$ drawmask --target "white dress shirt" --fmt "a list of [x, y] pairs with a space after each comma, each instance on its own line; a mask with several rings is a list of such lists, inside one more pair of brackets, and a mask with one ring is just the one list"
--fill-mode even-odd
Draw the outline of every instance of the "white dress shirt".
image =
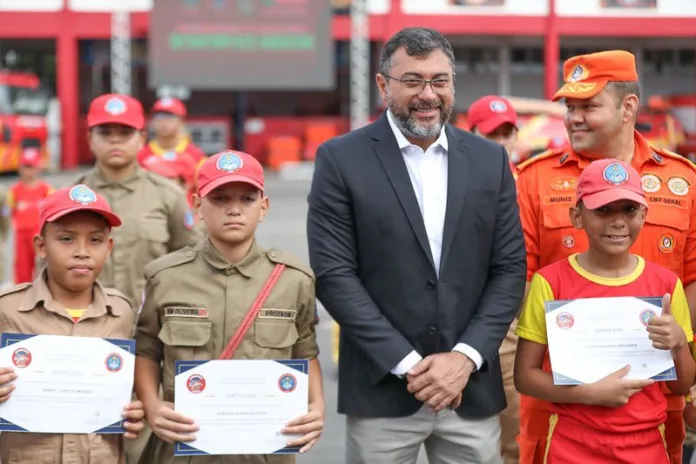
[[[448, 167], [448, 141], [443, 127], [437, 140], [424, 151], [421, 147], [411, 144], [401, 132], [394, 122], [391, 112], [387, 109], [387, 118], [402, 154], [422, 215], [436, 272], [438, 277], [441, 257], [443, 232], [447, 201]], [[414, 350], [405, 357], [391, 372], [398, 376], [403, 376], [421, 360], [422, 356]], [[474, 362], [477, 370], [481, 368], [483, 359], [479, 352], [469, 345], [459, 342], [453, 349], [464, 354]]]

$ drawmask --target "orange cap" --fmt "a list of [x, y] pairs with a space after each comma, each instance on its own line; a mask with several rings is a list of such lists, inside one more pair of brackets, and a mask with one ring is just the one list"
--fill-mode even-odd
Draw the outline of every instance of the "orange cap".
[[565, 84], [556, 93], [552, 99], [556, 101], [562, 98], [569, 98], [588, 99], [597, 95], [610, 81], [631, 82], [639, 81], [636, 67], [635, 56], [629, 52], [621, 50], [612, 50], [572, 57], [565, 61], [563, 71]]

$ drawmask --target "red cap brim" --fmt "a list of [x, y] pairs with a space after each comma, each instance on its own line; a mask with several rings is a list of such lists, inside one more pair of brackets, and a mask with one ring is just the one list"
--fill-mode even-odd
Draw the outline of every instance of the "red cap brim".
[[616, 201], [625, 200], [633, 201], [642, 205], [648, 207], [645, 197], [631, 190], [620, 188], [614, 188], [588, 195], [581, 198], [583, 205], [589, 209], [594, 210]]
[[45, 219], [44, 223], [41, 224], [41, 228], [47, 222], [53, 222], [69, 214], [81, 211], [88, 211], [93, 212], [102, 216], [106, 219], [110, 227], [119, 227], [122, 223], [121, 219], [114, 213], [101, 208], [82, 205], [72, 207], [62, 210], [53, 214]]
[[478, 131], [483, 134], [489, 134], [491, 133], [504, 124], [508, 123], [513, 125], [517, 129], [517, 122], [516, 118], [511, 115], [502, 113], [486, 119], [475, 126]]
[[118, 124], [133, 128], [137, 130], [143, 130], [145, 123], [143, 118], [135, 118], [135, 120], [132, 118], [121, 116], [115, 116], [107, 115], [105, 116], [88, 118], [88, 128], [92, 128], [100, 125], [113, 124]]
[[230, 183], [245, 183], [253, 186], [257, 188], [262, 191], [264, 190], [263, 186], [258, 182], [247, 177], [235, 174], [230, 174], [213, 180], [199, 189], [200, 196], [203, 197], [207, 196], [211, 191], [223, 185]]

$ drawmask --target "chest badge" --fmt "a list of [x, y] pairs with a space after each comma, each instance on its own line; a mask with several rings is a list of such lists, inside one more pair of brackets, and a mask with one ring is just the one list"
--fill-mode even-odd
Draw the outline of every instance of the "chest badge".
[[661, 182], [660, 178], [656, 175], [651, 173], [646, 173], [641, 176], [641, 180], [642, 188], [645, 192], [650, 193], [654, 193], [659, 191], [661, 187]]
[[573, 236], [571, 235], [568, 235], [564, 236], [562, 241], [563, 245], [567, 248], [573, 248], [575, 244], [575, 240]]
[[663, 234], [659, 240], [658, 247], [661, 252], [666, 253], [671, 253], [674, 249], [675, 243], [675, 239], [673, 235], [669, 234]]
[[667, 181], [667, 185], [671, 193], [678, 196], [684, 196], [688, 194], [690, 187], [689, 182], [685, 179], [681, 177], [672, 177]]
[[563, 177], [558, 177], [553, 180], [551, 187], [554, 190], [563, 192], [570, 191], [575, 191], [577, 183], [577, 178], [573, 177], [565, 176]]

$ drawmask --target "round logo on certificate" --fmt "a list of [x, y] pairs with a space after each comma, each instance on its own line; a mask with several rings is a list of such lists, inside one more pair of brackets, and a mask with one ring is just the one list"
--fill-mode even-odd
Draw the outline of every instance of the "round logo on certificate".
[[280, 390], [286, 393], [290, 393], [296, 388], [297, 384], [296, 378], [290, 374], [285, 374], [280, 377], [278, 383]]
[[114, 373], [120, 371], [123, 365], [123, 359], [119, 354], [115, 353], [110, 353], [105, 360], [105, 364], [108, 371]]
[[557, 325], [560, 329], [564, 329], [564, 330], [572, 328], [574, 324], [574, 318], [570, 313], [564, 312], [556, 316], [556, 321]]
[[193, 374], [187, 379], [187, 383], [186, 385], [188, 390], [192, 393], [197, 394], [203, 392], [206, 386], [206, 382], [202, 375], [197, 374]]
[[645, 326], [647, 326], [651, 318], [657, 316], [656, 312], [651, 309], [644, 309], [640, 314], [640, 319], [641, 323]]
[[32, 360], [31, 354], [28, 349], [23, 348], [19, 348], [15, 350], [12, 356], [12, 361], [15, 366], [19, 368], [25, 368], [29, 366]]

